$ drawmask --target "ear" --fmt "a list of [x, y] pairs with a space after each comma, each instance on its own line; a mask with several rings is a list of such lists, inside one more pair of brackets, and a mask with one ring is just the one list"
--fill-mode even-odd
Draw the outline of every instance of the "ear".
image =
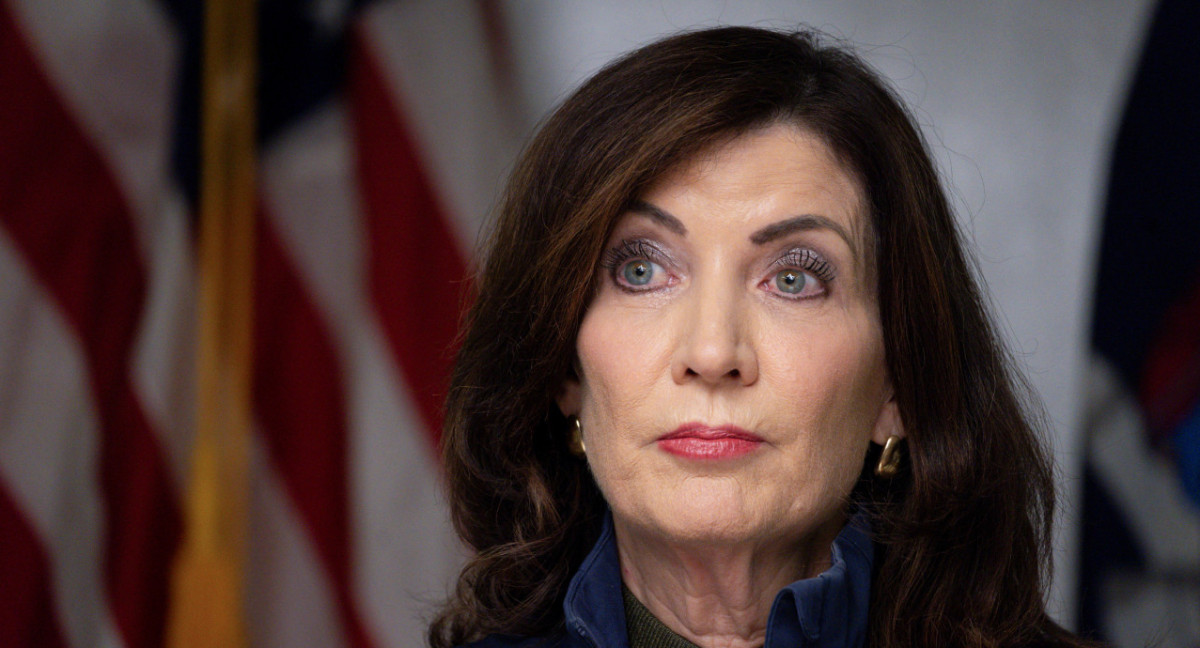
[[871, 439], [876, 444], [883, 445], [889, 437], [894, 435], [904, 439], [906, 433], [893, 392], [889, 385], [887, 399], [880, 409], [879, 415], [874, 426]]
[[581, 408], [581, 388], [579, 380], [573, 376], [565, 378], [556, 396], [556, 402], [561, 412], [565, 416], [578, 416]]

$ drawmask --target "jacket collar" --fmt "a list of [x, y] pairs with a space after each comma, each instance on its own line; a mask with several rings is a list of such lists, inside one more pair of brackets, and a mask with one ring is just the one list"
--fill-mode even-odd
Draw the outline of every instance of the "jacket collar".
[[[865, 645], [873, 550], [866, 514], [859, 513], [852, 517], [833, 543], [830, 568], [815, 577], [798, 581], [786, 587], [776, 596], [769, 618], [764, 648], [798, 647], [809, 648], [858, 648]], [[564, 610], [569, 643], [607, 648], [627, 648], [627, 633], [621, 590], [620, 568], [611, 514], [605, 520], [598, 540], [570, 583], [564, 602]]]
[[780, 646], [800, 646], [815, 648], [857, 648], [865, 645], [873, 553], [866, 514], [860, 513], [851, 518], [832, 545], [832, 563], [829, 569], [815, 577], [797, 581], [782, 590], [776, 597], [769, 620], [764, 648]]
[[567, 632], [573, 638], [582, 640], [581, 645], [590, 645], [606, 648], [628, 648], [627, 633], [621, 589], [620, 569], [611, 513], [607, 513], [600, 535], [593, 549], [584, 560], [569, 586], [564, 602], [564, 608]]

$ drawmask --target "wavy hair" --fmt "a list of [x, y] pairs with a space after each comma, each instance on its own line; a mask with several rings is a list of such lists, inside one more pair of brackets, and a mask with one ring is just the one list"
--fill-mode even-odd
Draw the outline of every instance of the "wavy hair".
[[871, 646], [942, 646], [1083, 645], [1048, 619], [1044, 602], [1053, 502], [1051, 466], [1039, 439], [1040, 411], [996, 336], [933, 162], [915, 122], [887, 84], [847, 48], [829, 45], [813, 32], [784, 33], [748, 27], [730, 27], [683, 33], [645, 46], [613, 62], [585, 83], [545, 121], [522, 155], [511, 177], [486, 247], [446, 404], [444, 466], [453, 522], [474, 555], [462, 570], [456, 589], [428, 630], [431, 646], [445, 648], [493, 634], [538, 635], [562, 631], [562, 602], [571, 577], [596, 539], [606, 506], [585, 464], [568, 452], [565, 421], [553, 398], [574, 367], [576, 333], [592, 294], [604, 243], [625, 208], [663, 174], [721, 142], [772, 123], [792, 123], [822, 137], [847, 170], [858, 177], [867, 195], [875, 281], [889, 374], [907, 434], [905, 462], [898, 477], [884, 482], [866, 468], [851, 498], [871, 515], [877, 548], [868, 633]]

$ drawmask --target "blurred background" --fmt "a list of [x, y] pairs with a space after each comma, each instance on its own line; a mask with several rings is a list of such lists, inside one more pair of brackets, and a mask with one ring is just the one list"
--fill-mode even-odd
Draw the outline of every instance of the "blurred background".
[[[253, 167], [252, 316], [243, 578], [246, 631], [250, 645], [415, 646], [465, 554], [447, 523], [436, 457], [442, 396], [464, 283], [469, 279], [477, 239], [517, 152], [552, 106], [612, 57], [677, 30], [730, 24], [819, 29], [851, 45], [892, 82], [926, 133], [1011, 350], [1045, 404], [1060, 500], [1050, 610], [1064, 624], [1124, 646], [1200, 647], [1200, 85], [1200, 6], [1185, 0], [1013, 1], [550, 1], [259, 0], [250, 98], [221, 108], [220, 79], [205, 68], [205, 6], [198, 0], [0, 0], [0, 644], [7, 646], [160, 646], [171, 632], [174, 562], [187, 539], [197, 415], [197, 360], [199, 245], [207, 112], [230, 110], [252, 120], [254, 140], [239, 155]], [[205, 78], [219, 100], [202, 102]]]

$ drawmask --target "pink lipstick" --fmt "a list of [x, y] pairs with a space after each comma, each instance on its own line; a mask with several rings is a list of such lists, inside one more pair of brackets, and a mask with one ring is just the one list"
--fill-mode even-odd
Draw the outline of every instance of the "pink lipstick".
[[762, 438], [736, 426], [722, 426], [712, 427], [697, 423], [688, 423], [657, 439], [657, 446], [664, 451], [686, 459], [699, 460], [708, 460], [729, 459], [745, 455], [757, 449], [763, 442]]

